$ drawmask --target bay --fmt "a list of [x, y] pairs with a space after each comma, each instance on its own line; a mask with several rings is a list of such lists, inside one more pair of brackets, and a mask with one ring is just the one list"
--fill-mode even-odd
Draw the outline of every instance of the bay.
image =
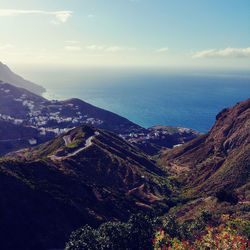
[[232, 106], [238, 102], [249, 98], [250, 88], [250, 72], [183, 72], [149, 69], [85, 68], [72, 69], [66, 68], [57, 69], [57, 68], [50, 69], [45, 69], [27, 70], [23, 73], [31, 80], [45, 87], [47, 91], [44, 96], [50, 99], [60, 99], [79, 98], [94, 105], [108, 110], [118, 114], [144, 127], [150, 127], [156, 125], [165, 125], [186, 127], [194, 129], [200, 132], [205, 132], [209, 130], [214, 123], [216, 114], [224, 108]]

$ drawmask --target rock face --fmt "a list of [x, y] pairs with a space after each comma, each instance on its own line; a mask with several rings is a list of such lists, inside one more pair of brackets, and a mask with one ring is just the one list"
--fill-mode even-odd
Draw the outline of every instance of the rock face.
[[0, 160], [0, 187], [2, 199], [0, 199], [1, 217], [0, 229], [3, 233], [4, 241], [2, 245], [3, 249], [46, 249], [63, 248], [65, 242], [72, 231], [85, 224], [96, 226], [103, 222], [108, 221], [126, 220], [131, 214], [146, 211], [166, 212], [168, 207], [163, 199], [169, 196], [170, 191], [164, 181], [166, 177], [164, 172], [155, 166], [146, 155], [113, 133], [84, 125], [70, 131], [65, 135], [60, 136], [56, 139], [31, 149], [22, 150], [17, 153], [21, 158], [20, 160], [8, 158]]
[[160, 157], [163, 165], [171, 174], [177, 174], [180, 178], [186, 182], [189, 188], [189, 195], [199, 194], [204, 192], [210, 194], [222, 189], [232, 190], [249, 184], [250, 160], [250, 99], [237, 104], [233, 107], [222, 110], [216, 117], [216, 122], [209, 132], [180, 147], [164, 152]]
[[46, 91], [43, 87], [31, 82], [24, 79], [20, 76], [12, 72], [8, 67], [8, 66], [0, 62], [0, 81], [7, 83], [9, 83], [17, 87], [24, 88], [30, 91], [39, 95], [40, 95]]

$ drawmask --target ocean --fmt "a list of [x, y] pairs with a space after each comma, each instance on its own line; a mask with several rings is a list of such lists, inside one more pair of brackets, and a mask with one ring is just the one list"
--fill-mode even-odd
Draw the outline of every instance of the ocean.
[[61, 100], [76, 97], [94, 105], [118, 114], [146, 128], [156, 125], [181, 126], [194, 129], [200, 132], [205, 132], [209, 130], [214, 123], [216, 114], [224, 108], [231, 106], [250, 97], [250, 72], [182, 72], [161, 70], [145, 69], [90, 68], [76, 69], [63, 68], [41, 69], [23, 69], [21, 73], [26, 78], [45, 87], [48, 91], [43, 95], [49, 99], [57, 99]]

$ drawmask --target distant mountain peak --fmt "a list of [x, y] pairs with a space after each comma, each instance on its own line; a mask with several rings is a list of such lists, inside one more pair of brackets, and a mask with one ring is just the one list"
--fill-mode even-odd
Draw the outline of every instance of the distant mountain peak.
[[0, 82], [4, 82], [9, 83], [17, 87], [25, 88], [26, 89], [36, 94], [40, 95], [46, 91], [44, 87], [41, 86], [24, 79], [20, 76], [11, 71], [11, 69], [6, 65], [1, 62], [0, 63]]

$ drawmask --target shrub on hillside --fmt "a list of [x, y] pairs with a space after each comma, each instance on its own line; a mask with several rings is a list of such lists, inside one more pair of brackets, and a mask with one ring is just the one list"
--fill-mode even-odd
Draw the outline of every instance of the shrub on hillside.
[[217, 192], [216, 192], [215, 196], [217, 197], [218, 201], [223, 202], [223, 201], [230, 202], [232, 204], [237, 204], [238, 202], [238, 198], [236, 193], [232, 191], [224, 189], [222, 189]]
[[246, 221], [241, 219], [236, 219], [228, 222], [229, 227], [233, 228], [235, 230], [241, 234], [245, 236], [250, 240], [250, 221]]
[[162, 228], [166, 234], [167, 233], [170, 237], [176, 237], [180, 239], [184, 238], [187, 239], [194, 239], [200, 236], [203, 232], [208, 222], [210, 222], [212, 219], [211, 213], [207, 211], [203, 211], [200, 215], [195, 218], [197, 219], [188, 220], [182, 223], [181, 224], [176, 221], [176, 217], [174, 216], [169, 215], [167, 216], [163, 219]]
[[147, 249], [148, 250], [153, 249], [152, 240], [155, 230], [156, 221], [150, 217], [140, 214], [131, 216], [131, 217], [127, 223], [115, 222], [108, 222], [101, 225], [98, 229], [94, 229], [89, 226], [85, 226], [82, 228], [77, 230], [72, 233], [69, 240], [66, 244], [66, 250], [74, 250], [79, 249], [83, 250], [85, 249], [92, 250], [96, 249], [101, 250], [121, 250], [128, 249], [143, 250]]

